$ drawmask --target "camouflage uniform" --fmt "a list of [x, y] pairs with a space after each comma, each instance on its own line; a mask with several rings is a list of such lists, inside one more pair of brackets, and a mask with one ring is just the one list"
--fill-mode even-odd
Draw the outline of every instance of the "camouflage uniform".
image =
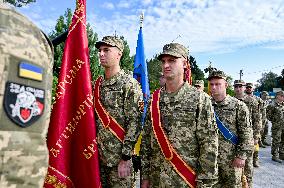
[[[250, 96], [254, 98], [255, 98], [258, 104], [256, 108], [257, 108], [259, 112], [258, 123], [259, 121], [258, 126], [259, 130], [256, 131], [259, 132], [258, 141], [259, 142], [261, 141], [261, 134], [263, 129], [262, 125], [263, 117], [262, 118], [263, 113], [266, 113], [266, 110], [264, 108], [264, 103], [262, 99], [261, 98], [254, 95]], [[259, 161], [258, 163], [259, 157], [258, 155], [259, 151], [259, 145], [261, 143], [257, 143], [259, 144], [256, 146], [256, 148], [253, 153], [253, 166], [258, 167], [259, 167]], [[246, 87], [251, 86], [249, 87], [253, 87], [253, 85], [252, 83], [248, 83], [247, 82]]]
[[[279, 158], [279, 150], [281, 147], [281, 134], [283, 134], [284, 130], [284, 106], [283, 102], [281, 103], [280, 103], [275, 99], [267, 108], [267, 118], [271, 121], [272, 125], [271, 132], [272, 130], [272, 138], [271, 153], [274, 159], [275, 158]], [[283, 91], [276, 93], [279, 95], [284, 95], [284, 93]]]
[[[160, 106], [161, 122], [171, 144], [183, 160], [187, 164], [197, 173], [197, 187], [210, 187], [217, 182], [217, 165], [218, 143], [217, 129], [210, 98], [202, 92], [198, 92], [196, 89], [185, 82], [183, 86], [177, 91], [173, 93], [167, 93], [163, 87], [160, 94]], [[141, 174], [143, 180], [150, 180], [151, 187], [176, 187], [180, 188], [189, 186], [186, 183], [175, 170], [171, 164], [164, 157], [158, 143], [152, 130], [152, 124], [149, 109], [148, 111], [146, 122], [144, 127], [145, 135], [142, 140], [141, 152], [142, 158], [142, 167]], [[182, 53], [187, 55], [187, 51], [181, 44], [172, 43], [164, 46], [162, 55], [167, 54], [178, 58]]]
[[[266, 110], [268, 105], [269, 105], [270, 101], [266, 99], [265, 101], [263, 98], [263, 103], [262, 118], [262, 126], [261, 139], [263, 144], [265, 145], [269, 145], [266, 140], [266, 138], [268, 134], [268, 122], [267, 117], [266, 113], [267, 114]], [[261, 94], [261, 96], [263, 95], [267, 95], [267, 96], [269, 95], [267, 91], [263, 91]]]
[[[244, 102], [247, 106], [249, 110], [250, 118], [250, 122], [252, 126], [253, 130], [253, 136], [254, 140], [258, 140], [260, 138], [261, 122], [261, 118], [259, 104], [255, 98], [247, 95], [245, 95], [241, 98], [237, 98], [240, 100]], [[252, 187], [253, 169], [253, 153], [255, 152], [249, 152], [251, 153], [247, 153], [247, 156], [245, 168], [245, 174], [249, 183], [250, 187]]]
[[[131, 187], [134, 182], [133, 177], [121, 178], [118, 177], [118, 166], [120, 159], [129, 160], [131, 155], [139, 133], [140, 119], [141, 114], [139, 110], [139, 102], [142, 101], [142, 92], [139, 84], [133, 77], [132, 73], [121, 70], [118, 74], [109, 79], [102, 82], [100, 90], [100, 100], [106, 110], [124, 129], [126, 133], [123, 143], [119, 141], [113, 133], [109, 129], [105, 129], [100, 120], [96, 117], [97, 133], [97, 139], [100, 158], [101, 179], [102, 181], [103, 187]], [[117, 46], [123, 52], [123, 47], [119, 41], [113, 37], [104, 37], [103, 40], [97, 43], [96, 46], [98, 49], [101, 43], [105, 43], [113, 46]]]
[[[245, 160], [247, 157], [247, 153], [251, 153], [253, 149], [253, 132], [252, 127], [249, 120], [249, 112], [247, 107], [244, 103], [233, 97], [227, 95], [223, 101], [219, 102], [215, 101], [212, 97], [212, 104], [214, 108], [215, 113], [219, 118], [222, 123], [232, 132], [238, 137], [238, 144], [235, 145], [230, 141], [224, 137], [219, 130], [219, 139], [218, 172], [219, 179], [218, 183], [215, 187], [226, 188], [224, 187], [233, 188], [242, 188], [242, 168], [235, 168], [231, 165], [235, 158], [239, 158]], [[214, 71], [209, 74], [208, 80], [215, 78], [222, 78], [226, 80], [226, 75], [221, 71]]]
[[[0, 187], [27, 188], [38, 187], [42, 187], [48, 164], [48, 153], [46, 145], [46, 134], [49, 122], [51, 97], [52, 82], [53, 50], [44, 34], [30, 21], [22, 15], [6, 5], [0, 3], [0, 87], [0, 120], [1, 124], [0, 129]], [[30, 69], [28, 74], [24, 74], [26, 69]], [[40, 72], [34, 72], [35, 69]]]

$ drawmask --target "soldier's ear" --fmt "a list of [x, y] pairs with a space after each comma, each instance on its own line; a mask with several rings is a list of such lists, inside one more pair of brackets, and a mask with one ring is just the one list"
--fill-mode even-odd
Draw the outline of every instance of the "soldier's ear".
[[226, 80], [225, 85], [225, 87], [228, 88], [228, 82]]

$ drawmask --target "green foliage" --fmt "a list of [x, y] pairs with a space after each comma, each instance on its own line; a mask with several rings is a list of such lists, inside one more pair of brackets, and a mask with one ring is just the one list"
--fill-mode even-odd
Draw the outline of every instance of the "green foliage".
[[256, 89], [256, 90], [261, 91], [271, 91], [274, 89], [272, 88], [281, 87], [281, 84], [280, 86], [279, 82], [281, 79], [278, 75], [272, 72], [267, 72], [269, 73], [264, 73], [262, 74], [262, 78], [257, 81], [259, 84], [259, 85]]
[[[99, 60], [98, 53], [98, 49], [96, 49], [95, 44], [98, 40], [98, 36], [96, 32], [95, 33], [88, 22], [87, 27], [87, 32], [88, 42], [90, 61], [90, 66], [92, 78], [93, 82], [98, 76], [103, 74], [103, 70], [100, 65]], [[72, 17], [73, 13], [72, 13], [71, 9], [68, 8], [65, 12], [63, 17], [62, 14], [58, 19], [54, 30], [49, 34], [49, 38], [53, 39], [59, 36], [63, 33], [67, 31], [69, 27], [72, 22]], [[124, 38], [123, 36], [119, 37], [123, 40], [125, 46], [122, 57], [121, 62], [121, 67], [126, 70], [133, 70], [133, 68], [134, 56], [130, 57], [130, 51], [129, 46], [127, 42]], [[62, 42], [62, 43], [54, 47], [54, 70], [60, 70], [64, 49], [65, 42]], [[56, 90], [56, 86], [58, 82], [59, 71], [55, 71], [54, 73], [53, 86], [53, 97], [54, 95]]]
[[[159, 79], [162, 73], [161, 62], [157, 59], [158, 55], [155, 55], [153, 58], [148, 61], [147, 60], [149, 78], [150, 86], [150, 91], [152, 92], [156, 89], [160, 87], [159, 83]], [[204, 74], [202, 70], [198, 67], [197, 63], [194, 57], [190, 56], [189, 60], [191, 68], [191, 72], [193, 81], [197, 79], [206, 81], [204, 78]]]
[[192, 80], [203, 80], [205, 81], [204, 75], [203, 71], [199, 68], [195, 59], [193, 56], [190, 56], [189, 59], [191, 70], [192, 76]]
[[134, 56], [130, 56], [130, 50], [129, 46], [127, 42], [122, 35], [121, 37], [120, 35], [120, 39], [123, 40], [124, 46], [123, 54], [120, 61], [120, 65], [122, 69], [126, 70], [130, 70], [132, 71], [134, 67]]
[[27, 4], [36, 2], [36, 0], [4, 0], [4, 2], [6, 2], [13, 5], [13, 6], [17, 7], [21, 7], [27, 5]]
[[159, 83], [159, 79], [162, 73], [161, 63], [157, 58], [158, 55], [155, 55], [152, 59], [148, 60], [147, 61], [148, 74], [150, 89], [151, 93], [152, 92], [156, 89], [160, 87]]

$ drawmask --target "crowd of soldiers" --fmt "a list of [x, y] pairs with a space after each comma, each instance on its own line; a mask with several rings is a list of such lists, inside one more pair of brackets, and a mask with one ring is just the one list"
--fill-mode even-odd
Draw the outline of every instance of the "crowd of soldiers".
[[[204, 84], [203, 80], [196, 80], [194, 87], [185, 81], [185, 69], [189, 63], [188, 50], [185, 46], [177, 43], [165, 44], [158, 57], [162, 68], [161, 87], [155, 91], [150, 98], [145, 123], [142, 130], [140, 119], [143, 109], [143, 95], [138, 81], [133, 78], [132, 72], [123, 71], [120, 67], [120, 61], [124, 47], [123, 41], [115, 36], [105, 36], [95, 45], [99, 52], [100, 65], [104, 68], [104, 75], [98, 87], [99, 91], [100, 101], [106, 113], [113, 121], [112, 126], [104, 126], [100, 118], [96, 115], [97, 139], [102, 187], [133, 187], [133, 166], [131, 159], [138, 136], [142, 131], [141, 158], [141, 188], [156, 187], [227, 187], [231, 188], [252, 187], [254, 167], [259, 167], [259, 146], [269, 145], [266, 138], [268, 133], [268, 120], [272, 122], [272, 141], [271, 152], [273, 161], [280, 163], [284, 160], [284, 91], [277, 92], [275, 100], [269, 101], [267, 92], [263, 91], [260, 98], [253, 96], [253, 84], [246, 83], [242, 80], [235, 80], [234, 85], [235, 96], [227, 95], [226, 90], [228, 86], [227, 77], [223, 71], [217, 70], [210, 72], [208, 77], [210, 94], [203, 92]], [[28, 127], [22, 124], [20, 128], [15, 120], [6, 108], [6, 113], [2, 112], [3, 105], [7, 108], [11, 107], [13, 95], [5, 88], [5, 98], [1, 97], [0, 158], [1, 156], [0, 181], [0, 187], [40, 187], [43, 183], [47, 165], [47, 153], [45, 141], [45, 136], [49, 117], [51, 88], [52, 47], [45, 36], [38, 29], [34, 28], [30, 34], [29, 30], [22, 32], [25, 36], [29, 36], [33, 42], [40, 42], [36, 45], [31, 45], [21, 54], [21, 50], [14, 52], [9, 45], [21, 37], [19, 33], [4, 29], [0, 30], [0, 52], [5, 58], [0, 60], [1, 76], [0, 83], [3, 89], [7, 81], [24, 83], [30, 87], [40, 87], [45, 88], [45, 110], [42, 114], [45, 118]], [[33, 64], [40, 62], [45, 63], [47, 75], [41, 83], [34, 82], [13, 76], [17, 61], [29, 61]], [[1, 28], [8, 21], [12, 14], [16, 15], [10, 23], [16, 20], [25, 19], [20, 15], [1, 5], [1, 18], [6, 15], [7, 19], [1, 19]], [[25, 21], [22, 28], [33, 26], [29, 21]], [[19, 119], [24, 118], [23, 114], [17, 114]], [[118, 129], [123, 131], [121, 138]], [[27, 53], [30, 49], [34, 54]], [[9, 35], [13, 37], [3, 39]], [[10, 24], [11, 28], [16, 25]]]

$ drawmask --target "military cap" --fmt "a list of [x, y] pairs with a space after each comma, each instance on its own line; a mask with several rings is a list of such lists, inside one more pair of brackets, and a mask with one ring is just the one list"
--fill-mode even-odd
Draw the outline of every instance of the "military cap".
[[183, 57], [186, 59], [187, 59], [189, 51], [188, 50], [186, 47], [180, 44], [176, 43], [172, 43], [164, 45], [163, 50], [163, 51], [158, 57], [159, 60], [161, 60], [162, 56], [165, 55], [170, 55], [178, 58]]
[[204, 81], [202, 80], [196, 80], [195, 82], [195, 86], [204, 86]]
[[208, 80], [211, 80], [213, 78], [220, 78], [226, 80], [227, 78], [226, 74], [222, 71], [220, 70], [215, 70], [211, 72], [208, 77]]
[[262, 91], [261, 94], [262, 95], [268, 95], [270, 94], [266, 91]]
[[124, 45], [122, 40], [116, 36], [106, 36], [104, 37], [103, 37], [101, 41], [96, 42], [95, 46], [97, 49], [103, 44], [105, 44], [110, 46], [117, 47], [122, 53], [124, 49]]
[[253, 83], [246, 83], [246, 87], [253, 87]]
[[278, 91], [277, 90], [276, 95], [280, 95], [284, 96], [284, 91], [280, 90], [282, 91]]
[[245, 86], [247, 84], [242, 80], [235, 80], [234, 83], [234, 85], [240, 85]]

